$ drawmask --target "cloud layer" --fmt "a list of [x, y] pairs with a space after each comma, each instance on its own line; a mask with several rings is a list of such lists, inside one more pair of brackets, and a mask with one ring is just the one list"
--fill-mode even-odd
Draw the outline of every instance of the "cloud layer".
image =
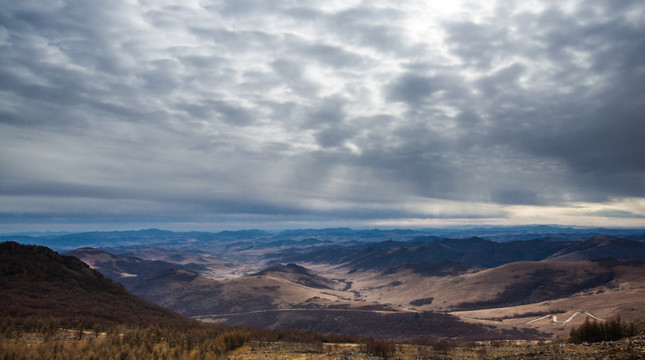
[[404, 224], [428, 221], [505, 223], [534, 222], [645, 226], [645, 4], [639, 1], [599, 1], [467, 2], [434, 7], [423, 2], [375, 1], [145, 1], [119, 0], [104, 2], [63, 0], [55, 1], [0, 1], [0, 217], [5, 226], [42, 223], [115, 223], [144, 222], [242, 224], [291, 223]]

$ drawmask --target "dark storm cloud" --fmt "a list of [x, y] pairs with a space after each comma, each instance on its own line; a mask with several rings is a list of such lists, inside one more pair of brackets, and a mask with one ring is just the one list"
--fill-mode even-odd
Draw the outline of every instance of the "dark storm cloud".
[[534, 206], [532, 215], [550, 207], [564, 207], [581, 216], [639, 220], [644, 214], [645, 152], [645, 6], [639, 1], [539, 1], [534, 4], [501, 1], [460, 7], [455, 11], [436, 4], [381, 2], [202, 1], [193, 3], [115, 1], [100, 3], [8, 1], [0, 7], [0, 180], [0, 212], [10, 219], [29, 218], [144, 219], [208, 221], [215, 218], [299, 219], [361, 219], [449, 218], [513, 220], [517, 206]]

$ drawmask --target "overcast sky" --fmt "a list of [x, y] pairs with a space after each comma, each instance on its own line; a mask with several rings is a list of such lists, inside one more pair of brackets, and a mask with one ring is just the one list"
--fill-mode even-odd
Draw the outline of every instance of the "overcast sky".
[[640, 0], [530, 1], [495, 1], [271, 0], [109, 0], [0, 0], [0, 231], [75, 228], [135, 228], [145, 226], [182, 229], [427, 226], [463, 224], [557, 224], [603, 226], [645, 226], [645, 2]]

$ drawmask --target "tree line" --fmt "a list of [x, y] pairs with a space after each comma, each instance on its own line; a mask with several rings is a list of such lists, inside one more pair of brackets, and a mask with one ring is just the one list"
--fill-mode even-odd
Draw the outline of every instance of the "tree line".
[[588, 317], [581, 326], [571, 329], [569, 341], [575, 343], [591, 342], [614, 341], [627, 337], [635, 336], [637, 332], [637, 325], [633, 322], [626, 323], [621, 320], [620, 315], [614, 317], [603, 322], [598, 322], [595, 318], [592, 322]]

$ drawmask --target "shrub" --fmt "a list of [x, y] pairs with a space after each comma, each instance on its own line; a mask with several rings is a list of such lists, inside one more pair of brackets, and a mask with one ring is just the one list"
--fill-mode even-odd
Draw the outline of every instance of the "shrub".
[[396, 345], [393, 341], [377, 340], [372, 337], [370, 337], [361, 344], [361, 351], [367, 354], [384, 358], [388, 358], [394, 354], [396, 350]]

